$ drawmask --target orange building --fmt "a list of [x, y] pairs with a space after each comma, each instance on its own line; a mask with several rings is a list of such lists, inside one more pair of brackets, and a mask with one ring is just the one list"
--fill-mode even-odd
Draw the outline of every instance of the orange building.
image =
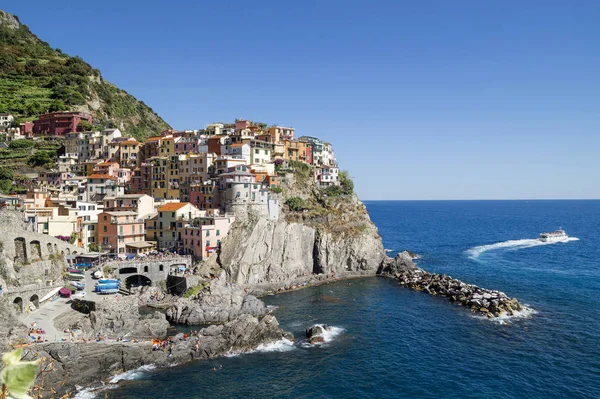
[[125, 254], [127, 244], [144, 242], [145, 238], [145, 232], [144, 221], [138, 218], [137, 213], [132, 211], [107, 211], [98, 215], [98, 240], [104, 250], [108, 251], [115, 254]]

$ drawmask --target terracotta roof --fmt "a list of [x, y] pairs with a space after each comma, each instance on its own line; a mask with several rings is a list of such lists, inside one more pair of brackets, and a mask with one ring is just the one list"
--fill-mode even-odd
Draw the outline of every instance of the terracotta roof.
[[117, 180], [117, 178], [113, 176], [100, 174], [93, 174], [89, 176], [88, 179], [106, 179]]
[[118, 163], [115, 162], [101, 162], [96, 165], [98, 166], [108, 166], [113, 165]]
[[235, 143], [237, 144], [232, 144], [231, 147], [240, 147], [246, 144], [240, 143]]
[[120, 145], [137, 144], [139, 144], [140, 143], [136, 140], [134, 139], [128, 139], [119, 143]]
[[168, 211], [176, 211], [182, 208], [188, 204], [190, 203], [186, 202], [182, 202], [176, 203], [178, 202], [172, 202], [174, 203], [169, 203], [163, 206], [158, 209], [159, 212]]
[[146, 140], [147, 141], [159, 141], [164, 138], [161, 136], [158, 137], [151, 137]]

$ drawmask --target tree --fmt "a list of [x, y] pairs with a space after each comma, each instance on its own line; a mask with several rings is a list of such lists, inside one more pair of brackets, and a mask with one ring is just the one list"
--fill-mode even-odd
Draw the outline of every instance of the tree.
[[32, 155], [28, 158], [27, 163], [32, 166], [43, 166], [52, 162], [52, 160], [47, 151], [38, 151]]
[[91, 131], [94, 129], [94, 125], [92, 125], [89, 121], [85, 120], [81, 120], [78, 124], [77, 129], [79, 131]]
[[0, 167], [0, 180], [11, 180], [11, 182], [14, 178], [14, 173], [12, 169], [7, 167]]
[[12, 180], [8, 180], [2, 179], [4, 180], [0, 180], [0, 191], [5, 194], [10, 194], [10, 193], [12, 189]]
[[353, 193], [354, 191], [354, 186], [353, 182], [350, 178], [348, 172], [349, 171], [341, 171], [338, 176], [339, 176], [340, 185], [344, 194], [349, 195]]

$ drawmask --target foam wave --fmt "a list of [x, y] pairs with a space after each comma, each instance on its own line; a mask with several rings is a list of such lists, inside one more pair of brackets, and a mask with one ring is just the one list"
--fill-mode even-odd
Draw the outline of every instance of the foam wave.
[[393, 252], [393, 250], [391, 249], [387, 249], [386, 247], [385, 251], [386, 253]]
[[493, 250], [505, 249], [516, 250], [540, 246], [551, 245], [561, 243], [565, 243], [579, 240], [579, 238], [573, 237], [568, 237], [567, 239], [553, 242], [543, 242], [537, 239], [530, 239], [510, 240], [487, 245], [477, 246], [469, 249], [465, 251], [470, 258], [474, 259], [480, 256], [482, 253]]
[[133, 370], [130, 370], [120, 374], [114, 376], [108, 383], [115, 384], [120, 381], [125, 380], [134, 380], [140, 378], [144, 374], [149, 371], [156, 369], [155, 365], [149, 364], [151, 365], [145, 365]]
[[523, 310], [514, 312], [512, 315], [505, 315], [497, 317], [491, 318], [485, 316], [479, 315], [472, 316], [479, 319], [483, 319], [502, 325], [506, 325], [510, 324], [510, 322], [521, 319], [527, 319], [538, 313], [537, 311], [527, 306], [523, 306]]
[[260, 344], [255, 350], [251, 351], [252, 353], [257, 352], [287, 352], [294, 349], [294, 342], [284, 338], [282, 339], [271, 343], [265, 344]]

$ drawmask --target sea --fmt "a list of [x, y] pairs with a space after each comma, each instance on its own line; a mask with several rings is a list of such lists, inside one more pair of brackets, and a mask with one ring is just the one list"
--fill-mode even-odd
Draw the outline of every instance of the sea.
[[[113, 380], [112, 387], [98, 396], [112, 398], [422, 398], [600, 398], [600, 201], [370, 201], [365, 203], [391, 257], [406, 248], [419, 255], [418, 265], [429, 271], [441, 273], [516, 297], [533, 310], [511, 318], [491, 320], [473, 315], [469, 310], [441, 298], [404, 288], [391, 279], [376, 277], [343, 281], [264, 298], [284, 329], [295, 333], [295, 342], [283, 341], [260, 348], [256, 351], [158, 370], [150, 367], [126, 373]], [[314, 324], [325, 324], [331, 327], [324, 344], [309, 345], [304, 338], [304, 330]], [[543, 244], [536, 239], [541, 232], [554, 230], [563, 227], [572, 239], [566, 242]]]

